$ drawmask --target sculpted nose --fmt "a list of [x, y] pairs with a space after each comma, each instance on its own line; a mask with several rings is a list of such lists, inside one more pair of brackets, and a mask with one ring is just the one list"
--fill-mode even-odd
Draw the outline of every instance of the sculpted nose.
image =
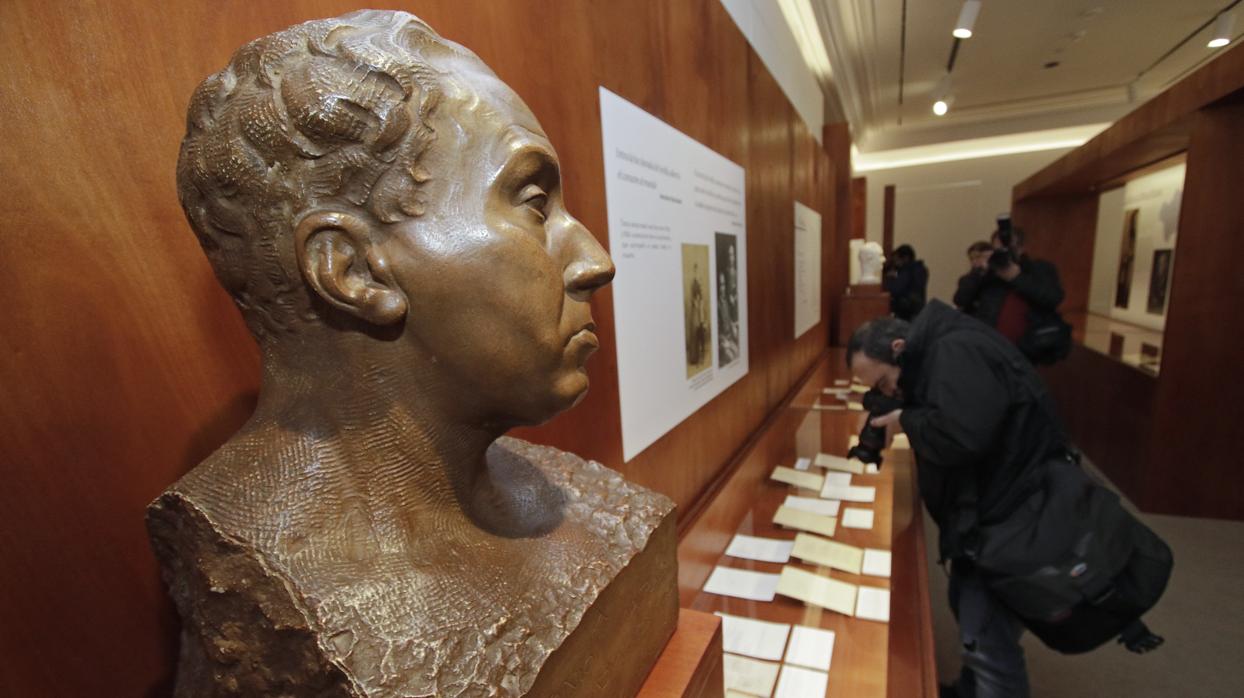
[[564, 272], [564, 283], [567, 293], [577, 300], [586, 300], [591, 294], [611, 281], [615, 273], [615, 268], [609, 255], [584, 226], [579, 221], [572, 219], [567, 231], [569, 260]]

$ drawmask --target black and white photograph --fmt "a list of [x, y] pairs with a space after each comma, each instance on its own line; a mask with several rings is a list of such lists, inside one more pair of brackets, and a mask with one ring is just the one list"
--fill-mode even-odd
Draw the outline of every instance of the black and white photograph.
[[733, 363], [739, 356], [740, 337], [737, 263], [737, 236], [723, 233], [715, 233], [717, 285], [718, 348], [719, 364], [723, 366]]

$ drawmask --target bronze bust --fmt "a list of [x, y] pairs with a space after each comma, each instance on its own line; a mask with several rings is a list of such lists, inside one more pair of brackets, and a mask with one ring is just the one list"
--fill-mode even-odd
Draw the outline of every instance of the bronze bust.
[[671, 632], [677, 615], [672, 503], [593, 462], [502, 436], [512, 426], [541, 423], [580, 400], [589, 386], [583, 363], [597, 347], [588, 298], [613, 277], [611, 258], [563, 205], [557, 156], [531, 111], [475, 55], [402, 12], [366, 11], [298, 25], [249, 43], [193, 93], [177, 173], [181, 204], [221, 283], [237, 302], [262, 350], [263, 376], [257, 410], [241, 431], [156, 500], [147, 513], [152, 542], [183, 621], [177, 695], [402, 696], [632, 695]]

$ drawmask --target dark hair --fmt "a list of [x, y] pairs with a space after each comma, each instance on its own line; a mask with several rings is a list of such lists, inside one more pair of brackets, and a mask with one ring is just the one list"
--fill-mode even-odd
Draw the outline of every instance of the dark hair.
[[906, 339], [911, 325], [906, 321], [891, 317], [880, 317], [863, 324], [852, 333], [847, 346], [846, 361], [849, 368], [855, 354], [862, 351], [865, 356], [892, 365], [898, 364], [891, 344], [897, 339]]
[[967, 248], [967, 254], [970, 255], [980, 252], [991, 252], [993, 248], [989, 242], [985, 241], [976, 241]]
[[896, 258], [900, 258], [908, 260], [914, 260], [916, 256], [914, 249], [911, 245], [903, 244], [894, 250], [893, 255]]

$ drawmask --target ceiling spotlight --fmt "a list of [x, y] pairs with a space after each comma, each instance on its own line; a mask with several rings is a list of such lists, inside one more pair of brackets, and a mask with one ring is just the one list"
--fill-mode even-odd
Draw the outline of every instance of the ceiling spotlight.
[[973, 34], [973, 27], [981, 8], [981, 0], [965, 0], [955, 27], [952, 33], [953, 36], [960, 39], [965, 39], [970, 38]]
[[1235, 18], [1234, 13], [1227, 12], [1219, 15], [1214, 23], [1212, 39], [1206, 45], [1210, 48], [1218, 48], [1226, 46], [1231, 42], [1234, 28]]
[[954, 101], [954, 97], [951, 93], [951, 75], [947, 72], [941, 78], [933, 90], [932, 95], [934, 102], [932, 108], [933, 113], [938, 116], [943, 116], [948, 112], [951, 105]]

